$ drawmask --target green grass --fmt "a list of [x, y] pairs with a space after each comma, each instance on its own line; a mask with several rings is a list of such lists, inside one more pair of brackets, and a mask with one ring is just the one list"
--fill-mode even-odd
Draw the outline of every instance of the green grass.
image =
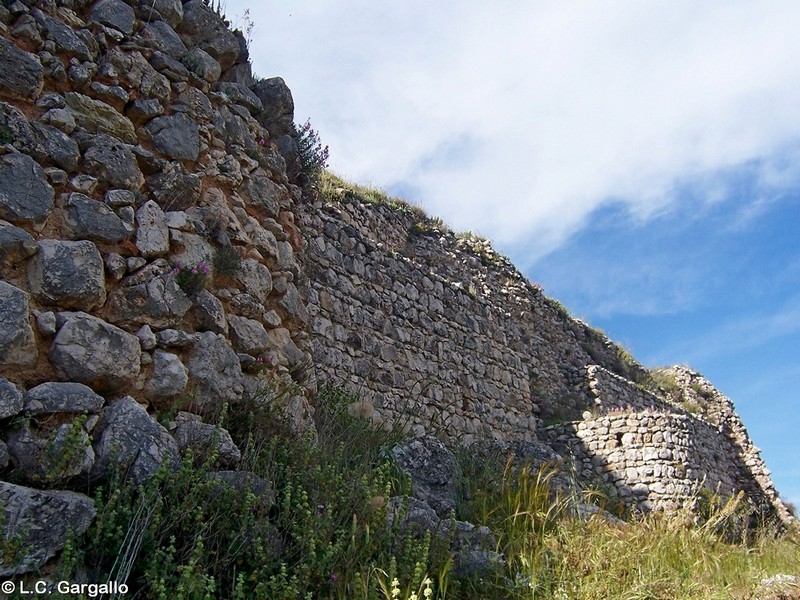
[[[339, 387], [323, 385], [316, 401], [316, 440], [291, 435], [280, 416], [268, 408], [281, 403], [274, 391], [258, 409], [240, 407], [221, 418], [244, 454], [240, 468], [271, 482], [274, 497], [269, 502], [244, 489], [233, 489], [208, 475], [215, 467], [215, 453], [199, 457], [186, 456], [178, 472], [162, 471], [141, 488], [131, 487], [120, 474], [94, 491], [98, 518], [83, 538], [71, 540], [62, 555], [58, 576], [68, 580], [83, 572], [91, 581], [126, 580], [136, 598], [253, 598], [276, 599], [315, 598], [382, 600], [494, 598], [498, 599], [627, 598], [634, 599], [749, 598], [761, 579], [780, 573], [799, 575], [800, 539], [796, 530], [779, 536], [767, 526], [745, 540], [731, 535], [731, 523], [741, 516], [736, 505], [706, 501], [701, 524], [689, 513], [657, 514], [619, 526], [596, 517], [582, 522], [570, 510], [577, 500], [603, 503], [598, 493], [576, 496], [555, 492], [553, 482], [560, 474], [550, 467], [538, 469], [506, 459], [502, 453], [479, 459], [474, 451], [459, 452], [460, 478], [457, 518], [489, 526], [507, 563], [492, 575], [459, 575], [447, 541], [435, 535], [404, 534], [386, 523], [389, 497], [410, 494], [410, 482], [389, 460], [388, 451], [403, 435], [374, 430], [367, 421], [347, 411], [360, 398]], [[6, 540], [1, 550], [6, 558], [18, 553], [15, 540]]]
[[391, 196], [378, 187], [351, 183], [327, 169], [321, 172], [316, 187], [316, 195], [325, 202], [340, 202], [357, 201], [377, 205], [385, 205], [399, 211], [411, 214], [420, 219], [428, 221], [428, 217], [422, 208], [395, 196]]

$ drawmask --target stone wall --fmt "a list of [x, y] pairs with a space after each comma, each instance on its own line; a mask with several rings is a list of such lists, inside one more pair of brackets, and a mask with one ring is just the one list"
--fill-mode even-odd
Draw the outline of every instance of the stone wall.
[[[247, 401], [256, 386], [275, 380], [296, 384], [289, 402], [292, 425], [301, 430], [309, 424], [308, 390], [314, 386], [304, 301], [296, 285], [304, 274], [295, 253], [302, 248], [293, 212], [302, 194], [298, 186], [291, 95], [281, 79], [252, 82], [243, 35], [232, 33], [221, 17], [202, 1], [26, 0], [0, 5], [0, 453], [0, 488], [7, 529], [35, 521], [44, 503], [64, 500], [59, 520], [86, 529], [92, 500], [68, 491], [54, 499], [31, 488], [86, 488], [86, 481], [103, 477], [117, 462], [136, 480], [144, 480], [164, 462], [175, 464], [182, 449], [218, 438], [221, 469], [235, 465], [240, 454], [226, 433], [215, 437], [212, 422], [224, 404]], [[23, 569], [35, 568], [58, 549], [50, 548]], [[179, 417], [165, 422], [163, 415], [177, 412]], [[29, 539], [33, 547], [47, 542]]]
[[[334, 190], [334, 195], [301, 206], [314, 358], [320, 372], [346, 380], [372, 402], [374, 423], [389, 428], [395, 423], [411, 424], [415, 434], [432, 433], [466, 444], [484, 438], [548, 441], [572, 459], [583, 482], [603, 485], [616, 497], [638, 509], [667, 508], [693, 501], [701, 486], [729, 496], [742, 489], [760, 510], [788, 518], [767, 471], [729, 401], [709, 386], [702, 414], [694, 415], [686, 409], [698, 402], [674, 398], [654, 386], [649, 374], [598, 331], [570, 317], [485, 242], [473, 236], [458, 236], [408, 206], [365, 202], [350, 192]], [[696, 395], [698, 375], [676, 368], [681, 385]]]
[[[574, 319], [479, 237], [457, 235], [407, 205], [371, 204], [342, 189], [323, 199], [302, 192], [291, 94], [281, 79], [252, 80], [245, 42], [203, 0], [24, 0], [0, 5], [0, 485], [6, 536], [23, 534], [38, 551], [0, 576], [36, 569], [58, 551], [65, 534], [28, 526], [38, 521], [57, 521], [82, 532], [94, 516], [91, 499], [77, 492], [119, 466], [141, 482], [165, 463], [176, 465], [181, 451], [216, 439], [221, 470], [234, 467], [241, 455], [226, 431], [215, 435], [213, 423], [224, 405], [250, 402], [261, 384], [287, 387], [286, 415], [295, 432], [310, 429], [316, 374], [346, 381], [364, 394], [363, 412], [382, 428], [409, 425], [415, 434], [432, 433], [465, 444], [481, 439], [533, 440], [542, 434], [572, 452], [587, 475], [600, 469], [623, 497], [627, 490], [643, 508], [685, 494], [703, 478], [725, 490], [746, 489], [758, 503], [759, 489], [779, 504], [768, 473], [729, 401], [692, 374], [677, 370], [674, 377], [703, 412], [699, 420], [664, 397], [643, 393], [632, 381], [646, 381], [647, 373], [602, 333]], [[544, 424], [577, 420], [588, 411], [586, 422], [543, 430]], [[715, 458], [713, 440], [724, 440], [726, 450]], [[681, 474], [677, 463], [685, 459], [696, 463]], [[619, 407], [631, 413], [623, 427]]]
[[576, 418], [592, 401], [586, 383], [586, 366], [604, 358], [611, 369], [617, 366], [619, 351], [599, 333], [572, 319], [485, 242], [442, 229], [430, 229], [431, 222], [424, 215], [407, 207], [363, 203], [356, 198], [333, 203], [317, 202], [303, 205], [303, 232], [307, 243], [306, 266], [309, 277], [309, 306], [315, 362], [321, 371], [335, 377], [345, 377], [372, 400], [376, 409], [372, 419], [388, 427], [394, 421], [410, 417], [416, 434], [434, 430], [465, 443], [482, 438], [533, 439], [541, 420]]

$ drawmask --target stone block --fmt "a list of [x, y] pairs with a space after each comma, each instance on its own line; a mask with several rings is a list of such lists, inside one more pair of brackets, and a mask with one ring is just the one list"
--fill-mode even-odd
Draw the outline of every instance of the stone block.
[[74, 309], [88, 311], [104, 304], [106, 299], [104, 268], [103, 260], [94, 243], [87, 240], [79, 241], [41, 240], [39, 244], [39, 251], [28, 264], [28, 278], [31, 292], [39, 301], [66, 309]]

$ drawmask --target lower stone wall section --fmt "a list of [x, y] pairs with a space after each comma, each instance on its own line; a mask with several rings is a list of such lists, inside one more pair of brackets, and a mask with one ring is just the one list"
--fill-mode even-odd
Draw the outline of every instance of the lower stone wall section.
[[599, 484], [612, 499], [619, 498], [628, 506], [643, 511], [674, 508], [692, 502], [700, 488], [706, 488], [728, 498], [743, 490], [756, 508], [774, 514], [774, 507], [769, 497], [753, 478], [735, 448], [721, 439], [719, 431], [712, 424], [689, 415], [658, 412], [643, 413], [611, 414], [583, 421], [547, 427], [540, 435], [572, 461], [579, 478], [585, 482]]

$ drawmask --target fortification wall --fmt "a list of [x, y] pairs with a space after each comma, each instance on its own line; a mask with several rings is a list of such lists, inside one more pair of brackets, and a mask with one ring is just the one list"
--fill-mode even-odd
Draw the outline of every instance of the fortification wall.
[[[82, 495], [54, 492], [43, 495], [27, 487], [86, 490], [87, 481], [100, 479], [117, 465], [141, 482], [166, 462], [177, 466], [181, 450], [206, 447], [214, 439], [220, 444], [220, 468], [232, 468], [240, 455], [227, 433], [215, 434], [212, 423], [224, 405], [246, 401], [264, 380], [296, 384], [287, 400], [290, 422], [300, 431], [311, 424], [307, 393], [314, 388], [305, 304], [297, 285], [303, 273], [296, 256], [302, 245], [292, 212], [301, 197], [292, 150], [292, 95], [280, 79], [252, 82], [243, 35], [232, 33], [219, 15], [202, 1], [160, 0], [156, 2], [26, 0], [0, 4], [0, 485], [6, 537], [37, 535], [41, 523], [66, 523], [80, 533], [91, 523], [92, 500]], [[35, 547], [37, 559], [0, 570], [3, 575], [36, 568], [66, 540], [53, 533], [54, 548]]]
[[694, 409], [695, 414], [597, 366], [587, 368], [589, 386], [595, 399], [593, 411], [584, 414], [583, 420], [544, 428], [540, 436], [571, 461], [580, 479], [590, 484], [599, 485], [613, 498], [619, 498], [629, 506], [640, 510], [667, 509], [694, 502], [701, 487], [730, 498], [742, 490], [759, 512], [786, 520], [789, 516], [775, 489], [757, 448], [746, 444], [740, 436], [731, 434], [730, 421], [739, 421], [730, 401], [706, 382], [701, 388], [697, 382], [699, 375], [681, 366], [670, 369], [678, 384], [694, 392], [702, 391], [705, 395], [701, 412], [698, 401], [685, 402]]
[[[603, 484], [615, 495], [638, 509], [666, 508], [692, 500], [701, 486], [729, 496], [742, 489], [759, 509], [785, 514], [765, 467], [749, 442], [729, 400], [719, 397], [704, 403], [705, 416], [686, 411], [691, 402], [675, 402], [630, 380], [646, 381], [640, 366], [623, 359], [623, 353], [599, 332], [569, 317], [481, 240], [440, 229], [418, 211], [405, 207], [361, 202], [356, 196], [303, 204], [301, 218], [307, 246], [304, 260], [309, 277], [309, 308], [314, 358], [319, 370], [333, 377], [345, 377], [374, 404], [373, 420], [384, 427], [411, 419], [416, 434], [433, 431], [467, 444], [480, 438], [529, 439], [540, 437], [571, 456], [583, 481]], [[551, 428], [543, 425], [553, 421], [568, 422]], [[692, 378], [685, 386], [698, 388]]]
[[321, 370], [336, 378], [345, 372], [351, 384], [369, 396], [375, 406], [374, 421], [388, 426], [402, 415], [410, 415], [416, 433], [434, 429], [466, 444], [478, 438], [532, 439], [541, 420], [575, 418], [591, 404], [584, 371], [594, 360], [586, 351], [587, 346], [614, 366], [618, 354], [616, 347], [599, 342], [601, 335], [570, 318], [483, 241], [436, 228], [419, 211], [351, 200], [305, 204], [301, 218], [307, 243], [306, 266], [309, 276], [309, 306], [315, 362]]
[[[620, 492], [657, 505], [703, 478], [728, 489], [747, 486], [752, 476], [762, 490], [771, 489], [769, 476], [730, 402], [711, 393], [701, 405], [707, 420], [698, 421], [626, 381], [643, 379], [644, 370], [599, 332], [572, 318], [480, 238], [456, 235], [409, 207], [367, 204], [344, 192], [323, 200], [303, 198], [291, 93], [280, 78], [252, 81], [244, 39], [203, 1], [26, 0], [0, 5], [0, 494], [6, 514], [4, 536], [25, 535], [31, 522], [64, 522], [80, 533], [92, 520], [91, 498], [55, 491], [44, 497], [32, 488], [83, 489], [118, 465], [142, 482], [166, 462], [176, 466], [182, 450], [219, 443], [220, 469], [237, 465], [239, 452], [228, 435], [210, 424], [225, 405], [253, 400], [260, 384], [291, 385], [284, 409], [296, 432], [309, 429], [316, 373], [344, 380], [364, 394], [377, 427], [410, 420], [414, 433], [435, 432], [465, 444], [481, 438], [533, 440], [547, 422], [575, 420], [598, 403], [601, 410], [624, 406], [640, 411], [626, 431], [612, 414], [575, 428], [577, 442], [555, 435], [594, 474], [599, 467]], [[2, 575], [39, 568], [67, 540], [63, 530], [52, 547]], [[735, 450], [715, 456], [710, 440], [720, 438]], [[630, 442], [624, 452], [610, 446], [620, 432]], [[677, 463], [685, 457], [697, 463], [680, 476]], [[678, 374], [692, 391], [698, 383], [693, 375]]]

